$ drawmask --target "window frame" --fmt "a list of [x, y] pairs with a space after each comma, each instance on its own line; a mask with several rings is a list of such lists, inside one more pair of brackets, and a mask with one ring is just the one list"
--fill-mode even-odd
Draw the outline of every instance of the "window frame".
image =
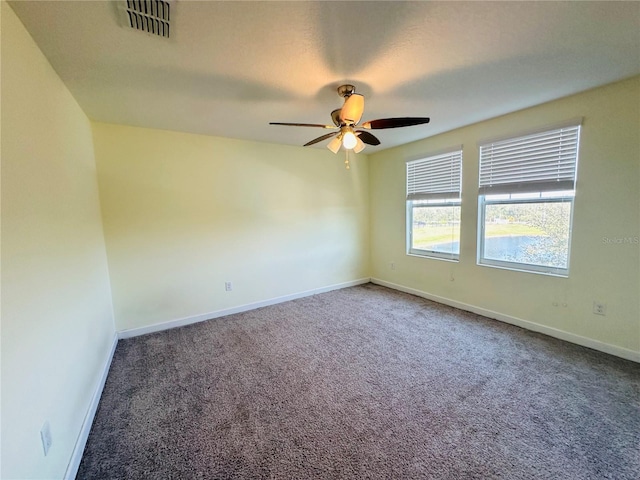
[[[476, 263], [480, 266], [484, 266], [523, 272], [563, 277], [569, 277], [573, 224], [576, 190], [577, 170], [581, 132], [582, 118], [578, 118], [556, 125], [546, 127], [519, 134], [514, 134], [496, 139], [478, 142], [479, 166], [478, 213], [477, 244], [477, 256]], [[486, 205], [520, 205], [533, 203], [568, 203], [570, 207], [569, 217], [566, 267], [552, 266], [492, 259], [484, 257], [486, 236]], [[516, 146], [536, 136], [550, 134], [558, 130], [562, 144], [562, 129], [576, 129], [575, 152], [573, 159], [572, 174], [570, 181], [572, 188], [567, 188], [566, 171], [561, 182], [557, 183], [557, 190], [553, 186], [553, 179], [547, 177], [547, 181], [542, 183], [532, 180], [523, 179], [519, 183], [514, 181], [492, 185], [488, 183], [483, 184], [483, 148], [489, 147], [493, 149], [494, 143], [509, 142]], [[517, 155], [509, 159], [509, 163], [517, 164], [516, 169], [522, 168], [523, 159], [518, 159]], [[538, 194], [538, 197], [524, 198], [513, 198], [514, 195], [524, 194]], [[510, 198], [500, 199], [486, 199], [494, 195], [509, 195]], [[558, 157], [558, 164], [560, 168], [564, 161], [562, 152]], [[532, 155], [533, 150], [525, 152], [526, 157]], [[488, 168], [493, 168], [491, 157]]]
[[[460, 248], [457, 253], [446, 253], [438, 251], [415, 248], [412, 247], [413, 243], [413, 209], [417, 207], [419, 208], [430, 207], [461, 207], [461, 198], [457, 199], [444, 199], [441, 201], [428, 204], [422, 204], [414, 205], [420, 201], [418, 200], [407, 200], [407, 255], [431, 258], [456, 262], [459, 262]], [[458, 228], [461, 230], [461, 223]]]
[[[446, 253], [438, 251], [418, 248], [413, 248], [414, 231], [413, 226], [413, 214], [415, 208], [434, 207], [461, 207], [462, 201], [462, 179], [463, 145], [458, 145], [425, 155], [406, 161], [406, 177], [407, 189], [405, 225], [406, 243], [406, 255], [455, 262], [459, 262], [460, 250], [460, 239], [458, 239], [458, 253]], [[442, 183], [433, 190], [423, 188], [419, 193], [409, 188], [410, 175], [409, 171], [410, 165], [437, 159], [446, 156], [459, 158], [459, 170], [447, 179], [451, 181], [455, 180], [457, 197], [453, 198], [451, 193], [444, 193], [447, 188], [442, 189]], [[461, 235], [461, 222], [458, 227]]]
[[[572, 229], [575, 194], [575, 189], [573, 195], [543, 197], [527, 199], [514, 199], [492, 200], [487, 201], [487, 195], [480, 195], [478, 201], [478, 236], [477, 265], [516, 271], [541, 274], [568, 278], [570, 265], [571, 248], [573, 228]], [[514, 262], [503, 260], [492, 259], [483, 257], [485, 248], [485, 221], [486, 205], [511, 205], [532, 204], [535, 203], [570, 203], [569, 233], [567, 245], [567, 259], [566, 268], [520, 262]]]

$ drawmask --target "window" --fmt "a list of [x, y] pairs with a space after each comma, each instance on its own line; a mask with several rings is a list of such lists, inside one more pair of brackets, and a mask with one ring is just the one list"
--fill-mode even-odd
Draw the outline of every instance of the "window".
[[462, 146], [454, 150], [413, 161], [407, 162], [407, 234], [408, 254], [455, 260], [459, 259], [460, 243], [460, 221]]
[[515, 138], [490, 142], [480, 145], [479, 218], [478, 264], [567, 276], [569, 271], [571, 227], [580, 131], [580, 122], [573, 122], [566, 126]]

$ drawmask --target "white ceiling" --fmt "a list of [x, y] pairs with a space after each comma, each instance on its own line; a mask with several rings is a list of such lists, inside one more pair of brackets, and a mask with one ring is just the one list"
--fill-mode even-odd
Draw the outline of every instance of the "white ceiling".
[[412, 141], [638, 74], [640, 74], [640, 2], [284, 2], [192, 1], [178, 0], [173, 11], [171, 39], [164, 39], [123, 27], [118, 14], [118, 2], [86, 1], [11, 1], [13, 8], [87, 115], [99, 121], [294, 145], [300, 145], [327, 132], [319, 129], [269, 126], [270, 121], [316, 123], [331, 123], [330, 112], [343, 104], [334, 89], [342, 83], [353, 83], [366, 98], [364, 120], [403, 116], [430, 116], [431, 124], [374, 132], [382, 142], [381, 147], [367, 147], [366, 153]]

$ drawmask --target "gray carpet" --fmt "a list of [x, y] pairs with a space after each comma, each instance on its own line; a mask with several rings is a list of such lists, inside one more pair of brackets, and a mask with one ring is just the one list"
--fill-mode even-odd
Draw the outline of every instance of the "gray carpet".
[[77, 478], [82, 479], [261, 479], [400, 479], [421, 478], [454, 479], [640, 479], [640, 365], [386, 288], [367, 284], [119, 342]]

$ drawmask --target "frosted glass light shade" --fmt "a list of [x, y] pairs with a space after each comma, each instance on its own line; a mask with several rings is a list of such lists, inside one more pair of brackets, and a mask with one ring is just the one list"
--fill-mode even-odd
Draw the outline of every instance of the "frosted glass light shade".
[[342, 141], [340, 134], [339, 136], [335, 137], [327, 146], [327, 148], [333, 152], [334, 154], [337, 153], [340, 148]]

